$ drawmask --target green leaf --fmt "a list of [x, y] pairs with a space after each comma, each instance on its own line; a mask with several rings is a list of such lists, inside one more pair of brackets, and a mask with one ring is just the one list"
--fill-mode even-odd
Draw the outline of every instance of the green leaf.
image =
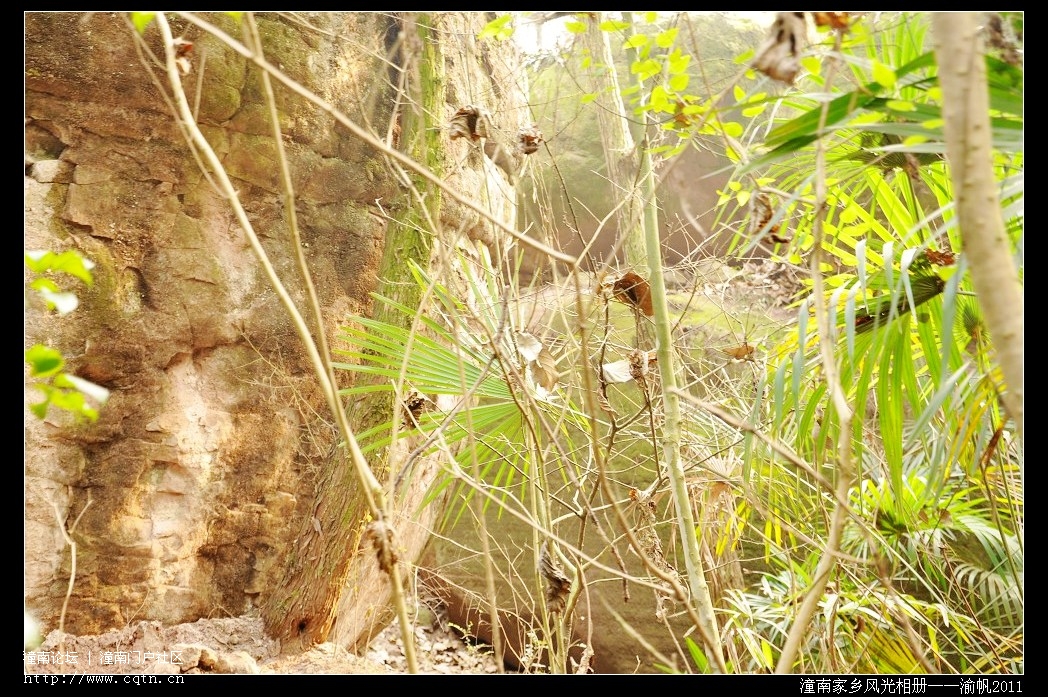
[[501, 17], [495, 19], [487, 23], [477, 37], [481, 40], [491, 40], [502, 41], [511, 37], [514, 32], [514, 28], [511, 24], [513, 16], [510, 14], [506, 14]]
[[587, 30], [587, 24], [583, 22], [573, 21], [569, 21], [564, 24], [564, 28], [569, 32], [575, 34], [584, 34]]
[[686, 72], [690, 64], [691, 56], [687, 54], [683, 54], [680, 49], [676, 49], [667, 57], [668, 63], [668, 72], [671, 74], [678, 74]]
[[54, 293], [59, 292], [58, 286], [51, 278], [45, 277], [38, 277], [31, 281], [29, 285], [31, 289], [41, 293], [46, 292]]
[[[835, 98], [828, 105], [826, 127], [836, 125], [856, 111], [878, 104], [883, 107], [887, 100], [876, 96], [885, 88], [875, 80], [858, 89]], [[810, 109], [794, 119], [773, 129], [766, 139], [768, 145], [776, 144], [808, 136], [814, 136], [819, 124], [822, 109], [821, 105]], [[915, 72], [935, 65], [934, 52], [928, 52], [892, 72], [897, 79]]]
[[901, 112], [911, 112], [917, 110], [917, 106], [912, 102], [903, 100], [888, 100], [885, 105], [889, 110]]
[[46, 399], [45, 401], [30, 405], [31, 412], [38, 418], [42, 420], [46, 417], [47, 411], [50, 404], [50, 399]]
[[605, 20], [600, 23], [599, 27], [601, 31], [608, 32], [617, 32], [626, 30], [630, 27], [630, 23], [619, 20]]
[[730, 137], [737, 138], [741, 136], [744, 132], [743, 126], [736, 122], [724, 122], [722, 125], [723, 132]]
[[675, 42], [680, 28], [670, 28], [665, 30], [657, 35], [655, 41], [657, 45], [662, 48], [669, 48]]
[[672, 113], [674, 110], [674, 106], [669, 99], [665, 89], [660, 85], [656, 85], [653, 89], [650, 96], [650, 106], [656, 111], [667, 112]]
[[155, 17], [156, 13], [154, 12], [131, 12], [130, 15], [132, 22], [138, 32], [142, 34]]
[[86, 404], [83, 394], [76, 390], [60, 389], [56, 389], [50, 393], [50, 404], [56, 408], [71, 412], [78, 418], [85, 418], [91, 421], [97, 420], [98, 412]]
[[661, 64], [657, 61], [653, 59], [647, 59], [633, 62], [631, 66], [631, 73], [637, 75], [640, 80], [645, 80], [658, 75], [661, 71]]
[[810, 74], [814, 76], [817, 76], [821, 74], [821, 69], [822, 65], [821, 60], [816, 56], [810, 55], [801, 58], [800, 61], [801, 66]]
[[895, 71], [880, 61], [874, 60], [872, 63], [872, 75], [875, 82], [884, 87], [890, 89], [896, 84], [897, 76]]
[[635, 34], [627, 39], [623, 44], [623, 48], [627, 49], [638, 49], [645, 46], [650, 42], [650, 38], [646, 35], [642, 34]]
[[708, 660], [704, 652], [694, 640], [690, 637], [686, 637], [685, 640], [690, 656], [701, 674], [708, 672]]
[[74, 276], [90, 286], [93, 281], [91, 270], [95, 267], [94, 263], [84, 257], [74, 250], [69, 250], [56, 254], [50, 251], [42, 250], [33, 250], [25, 252], [26, 265], [35, 273], [58, 272]]
[[689, 75], [685, 73], [681, 73], [672, 76], [669, 81], [669, 85], [670, 89], [678, 93], [686, 91], [690, 79]]
[[774, 662], [770, 643], [765, 639], [761, 637], [761, 650], [764, 661], [764, 667], [770, 670], [774, 667]]
[[25, 352], [25, 361], [30, 365], [32, 377], [47, 377], [56, 374], [61, 371], [64, 366], [64, 360], [60, 352], [54, 349], [44, 346], [40, 344], [36, 344]]

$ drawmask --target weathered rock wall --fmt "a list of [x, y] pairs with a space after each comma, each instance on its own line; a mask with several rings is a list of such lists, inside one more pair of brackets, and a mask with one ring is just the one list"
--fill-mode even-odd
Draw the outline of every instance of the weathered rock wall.
[[[318, 464], [330, 455], [337, 439], [287, 312], [278, 302], [227, 203], [202, 173], [159, 89], [136, 50], [133, 31], [119, 13], [30, 13], [26, 15], [25, 249], [79, 250], [96, 263], [94, 286], [78, 288], [82, 306], [70, 316], [55, 318], [34, 302], [27, 303], [25, 346], [41, 341], [63, 351], [73, 372], [113, 392], [97, 423], [79, 426], [55, 411], [42, 423], [27, 413], [25, 421], [25, 598], [49, 629], [55, 626], [71, 573], [71, 557], [56, 520], [68, 529], [76, 519], [77, 569], [66, 621], [67, 632], [96, 633], [142, 618], [170, 623], [245, 612], [270, 588], [290, 545], [309, 520]], [[330, 336], [347, 315], [368, 310], [386, 230], [386, 214], [402, 189], [380, 156], [315, 107], [278, 85], [277, 102], [297, 195], [298, 221]], [[275, 267], [297, 301], [306, 297], [290, 252], [276, 159], [257, 70], [204, 32], [173, 17], [173, 30], [193, 42], [192, 71], [183, 79], [203, 129], [229, 172]], [[267, 59], [377, 134], [391, 133], [392, 103], [386, 58], [391, 24], [385, 14], [309, 13], [257, 16]], [[447, 39], [459, 47], [448, 63], [450, 90], [446, 118], [469, 97], [521, 106], [520, 92], [494, 95], [473, 36], [483, 16], [449, 16]], [[477, 191], [485, 162], [465, 143], [456, 143], [458, 187], [466, 193]], [[444, 214], [444, 229], [461, 232], [484, 227], [477, 215], [451, 207]], [[235, 37], [242, 35], [234, 19], [217, 14], [207, 17]], [[510, 217], [511, 187], [491, 198]], [[145, 31], [145, 44], [159, 53], [156, 27]], [[26, 404], [38, 399], [27, 379]]]

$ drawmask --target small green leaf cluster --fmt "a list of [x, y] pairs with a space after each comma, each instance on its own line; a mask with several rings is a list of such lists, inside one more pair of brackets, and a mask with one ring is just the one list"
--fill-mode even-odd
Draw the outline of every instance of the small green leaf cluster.
[[508, 13], [487, 23], [478, 36], [479, 40], [487, 40], [504, 41], [509, 39], [513, 36], [515, 29], [512, 23], [513, 15]]
[[[97, 421], [98, 413], [92, 402], [102, 405], [108, 399], [109, 390], [82, 378], [65, 372], [66, 363], [61, 353], [55, 349], [38, 343], [25, 351], [25, 360], [29, 367], [31, 377], [37, 381], [33, 386], [44, 394], [44, 400], [30, 406], [31, 411], [40, 419], [44, 419], [50, 407], [71, 412], [78, 421]], [[58, 253], [47, 251], [30, 251], [25, 253], [25, 264], [35, 276], [28, 285], [45, 301], [49, 310], [65, 315], [73, 311], [79, 304], [75, 293], [62, 291], [51, 274], [65, 274], [78, 279], [89, 286], [94, 282], [91, 274], [94, 264], [74, 250]]]

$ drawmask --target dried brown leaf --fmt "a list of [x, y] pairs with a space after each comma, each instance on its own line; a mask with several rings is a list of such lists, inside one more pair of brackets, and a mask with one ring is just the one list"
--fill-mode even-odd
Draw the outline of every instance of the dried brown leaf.
[[404, 425], [410, 428], [415, 428], [423, 413], [429, 408], [431, 401], [425, 396], [413, 389], [404, 399], [402, 404]]
[[740, 346], [732, 347], [725, 349], [719, 349], [724, 353], [736, 360], [753, 360], [753, 355], [756, 348], [750, 345], [745, 340]]
[[376, 520], [368, 525], [366, 533], [371, 542], [376, 555], [376, 559], [381, 570], [390, 575], [394, 572], [394, 567], [399, 560], [395, 548], [393, 529], [381, 520]]
[[523, 127], [519, 130], [518, 135], [517, 148], [522, 154], [529, 155], [537, 151], [543, 140], [543, 136], [535, 123], [529, 126]]
[[955, 255], [949, 251], [942, 252], [930, 249], [927, 249], [924, 254], [928, 261], [932, 264], [942, 266], [949, 266], [955, 264]]
[[486, 112], [480, 108], [472, 105], [468, 105], [457, 110], [447, 126], [451, 133], [449, 137], [453, 140], [465, 137], [475, 142], [488, 136], [488, 118]]
[[769, 32], [768, 38], [758, 53], [753, 65], [756, 69], [776, 80], [789, 84], [793, 83], [800, 69], [799, 56], [804, 44], [806, 29], [804, 14], [800, 12], [780, 12], [777, 16]]
[[653, 316], [653, 310], [650, 287], [647, 281], [630, 270], [612, 284], [613, 296], [618, 301], [636, 308], [646, 316]]
[[847, 31], [850, 21], [849, 12], [812, 12], [811, 14], [816, 26], [825, 26], [838, 31]]
[[559, 566], [556, 560], [548, 549], [548, 545], [544, 545], [540, 552], [540, 572], [546, 583], [546, 602], [550, 613], [560, 613], [564, 611], [571, 587], [571, 581]]
[[543, 346], [533, 366], [536, 382], [548, 391], [553, 389], [556, 385], [559, 379], [559, 373], [557, 369], [557, 362], [547, 348]]
[[640, 349], [635, 349], [630, 353], [628, 358], [630, 374], [633, 379], [644, 384], [649, 372], [649, 359], [648, 352]]

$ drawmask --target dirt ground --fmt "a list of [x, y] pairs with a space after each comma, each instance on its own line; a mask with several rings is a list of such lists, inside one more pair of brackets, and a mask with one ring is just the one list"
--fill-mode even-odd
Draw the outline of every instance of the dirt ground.
[[[50, 633], [41, 645], [24, 653], [24, 669], [26, 674], [189, 674], [212, 673], [267, 674], [399, 674], [408, 672], [398, 626], [393, 624], [376, 637], [362, 656], [354, 655], [334, 644], [321, 644], [300, 655], [281, 655], [279, 643], [266, 637], [260, 617], [243, 617], [204, 620], [165, 628], [158, 622], [140, 621], [122, 629], [95, 636], [63, 635], [56, 630]], [[420, 674], [491, 674], [499, 671], [488, 647], [475, 646], [465, 641], [452, 630], [436, 622], [415, 627], [415, 644]]]

